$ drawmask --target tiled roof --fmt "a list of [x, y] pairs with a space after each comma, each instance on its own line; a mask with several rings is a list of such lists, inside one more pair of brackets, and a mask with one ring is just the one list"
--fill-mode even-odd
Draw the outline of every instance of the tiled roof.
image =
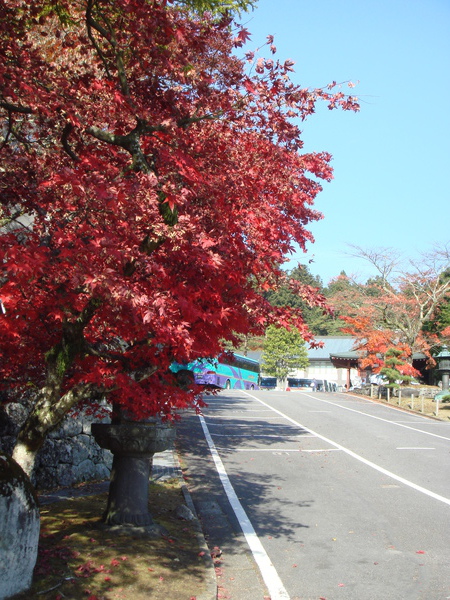
[[341, 355], [355, 352], [354, 349], [355, 338], [347, 336], [326, 336], [322, 337], [316, 337], [316, 342], [323, 342], [324, 344], [322, 348], [308, 349], [308, 356], [310, 360], [329, 360], [330, 355]]

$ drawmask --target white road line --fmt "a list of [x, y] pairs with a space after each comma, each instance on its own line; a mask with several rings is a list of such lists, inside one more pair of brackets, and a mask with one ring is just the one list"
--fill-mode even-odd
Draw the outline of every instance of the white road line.
[[[266, 413], [271, 411], [268, 409], [248, 409], [246, 410], [236, 410], [235, 413], [246, 413], [251, 412]], [[214, 407], [208, 406], [208, 410], [218, 411], [221, 410], [229, 410], [229, 406], [224, 405], [226, 406], [222, 407]]]
[[290, 600], [289, 596], [275, 568], [266, 552], [241, 504], [231, 483], [209, 432], [206, 422], [202, 415], [199, 415], [200, 422], [207, 442], [217, 470], [226, 494], [236, 516], [239, 522], [250, 549], [259, 568], [263, 579], [268, 589], [271, 600]]
[[[283, 428], [283, 425], [279, 423], [270, 423], [267, 421], [264, 423], [251, 423], [247, 424], [241, 423], [234, 423], [233, 426], [238, 428], [249, 429], [247, 428], [258, 429], [263, 429], [261, 428], [267, 429], [268, 424], [278, 428]], [[219, 427], [217, 428], [229, 427], [229, 423], [216, 423], [205, 420], [210, 427]]]
[[325, 448], [323, 449], [301, 449], [301, 452], [315, 453], [318, 452], [330, 452], [341, 451], [341, 449], [339, 448]]
[[[278, 414], [283, 416], [289, 422], [308, 431], [324, 441], [341, 450], [355, 459], [381, 473], [411, 488], [448, 505], [450, 505], [450, 499], [435, 493], [395, 474], [368, 460], [339, 444], [301, 424], [283, 413], [267, 404], [255, 396], [245, 391], [244, 393], [255, 400], [269, 407]], [[360, 411], [352, 411], [356, 413]]]
[[[247, 417], [239, 414], [238, 416], [234, 415], [230, 416], [220, 415], [212, 415], [208, 414], [208, 418], [213, 419], [223, 419], [227, 420], [232, 419], [234, 420], [239, 419], [255, 419], [255, 415], [251, 415]], [[281, 419], [281, 417], [270, 417], [273, 419]], [[326, 411], [329, 412], [331, 411]]]
[[[237, 410], [233, 411], [234, 413], [240, 415], [242, 412], [242, 414], [252, 412], [263, 413], [267, 413], [271, 411], [264, 408], [254, 408], [256, 409], [241, 410]], [[223, 406], [208, 406], [208, 412], [211, 410], [217, 412], [221, 410], [224, 411], [224, 410], [229, 411], [229, 407]]]
[[[310, 394], [303, 394], [313, 399], [348, 411], [357, 413], [370, 418], [408, 429], [430, 436], [450, 441], [450, 437], [448, 437], [425, 431], [403, 424], [399, 422], [386, 419], [357, 410], [332, 402], [317, 397]], [[386, 406], [386, 408], [390, 408], [396, 410], [396, 407], [390, 406]], [[245, 393], [258, 400], [255, 396], [251, 396], [247, 391]]]
[[[234, 448], [230, 451], [234, 452], [261, 452], [292, 453], [296, 452], [298, 453], [302, 451], [301, 449], [295, 449], [273, 448], [265, 448], [261, 449], [253, 448]], [[231, 449], [223, 448], [218, 449], [228, 451]]]
[[278, 439], [282, 438], [283, 440], [294, 439], [294, 438], [300, 440], [300, 439], [307, 438], [316, 437], [310, 434], [287, 435], [285, 436], [281, 435], [261, 434], [226, 434], [212, 433], [211, 435], [215, 437], [243, 437], [248, 438], [252, 437], [257, 438], [267, 438]]
[[399, 424], [410, 424], [408, 425], [417, 424], [426, 424], [428, 425], [429, 423], [433, 424], [437, 423], [438, 424], [446, 423], [445, 422], [433, 421], [429, 421], [428, 423], [428, 419], [425, 423], [423, 419], [422, 420], [416, 419], [418, 420], [409, 419], [411, 420], [405, 421], [392, 420], [392, 423]]
[[436, 448], [428, 447], [398, 447], [395, 449], [400, 450], [436, 450]]

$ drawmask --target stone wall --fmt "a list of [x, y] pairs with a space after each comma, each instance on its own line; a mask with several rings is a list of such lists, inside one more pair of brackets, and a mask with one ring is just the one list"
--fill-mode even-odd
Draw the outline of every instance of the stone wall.
[[[101, 422], [101, 419], [95, 419], [83, 413], [75, 417], [69, 415], [60, 427], [49, 435], [38, 455], [32, 481], [37, 490], [46, 490], [67, 486], [86, 481], [101, 480], [109, 477], [112, 461], [112, 456], [110, 452], [100, 448], [91, 434], [90, 428], [92, 422]], [[26, 405], [10, 403], [0, 407], [0, 450], [10, 455], [12, 451], [19, 428], [24, 421], [28, 411]]]

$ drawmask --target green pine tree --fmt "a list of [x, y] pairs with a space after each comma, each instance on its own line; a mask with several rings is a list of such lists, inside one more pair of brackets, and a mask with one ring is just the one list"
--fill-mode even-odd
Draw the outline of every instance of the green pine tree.
[[[299, 295], [292, 290], [287, 283], [275, 291], [266, 292], [265, 296], [270, 303], [274, 306], [289, 306], [300, 309], [304, 320], [313, 334], [318, 336], [329, 335], [339, 335], [342, 324], [333, 316], [326, 312], [323, 308], [316, 306], [312, 306]], [[300, 265], [288, 273], [289, 277], [302, 283], [317, 289], [320, 293], [324, 293], [322, 281], [319, 276], [314, 276], [309, 270], [307, 265]]]
[[399, 388], [398, 380], [404, 383], [411, 381], [411, 377], [403, 374], [399, 371], [398, 367], [402, 366], [404, 363], [400, 358], [402, 354], [401, 350], [394, 348], [390, 348], [386, 351], [384, 363], [386, 365], [380, 370], [380, 374], [386, 378], [389, 382], [387, 387], [394, 388]]
[[294, 328], [290, 330], [272, 325], [267, 330], [261, 362], [261, 370], [268, 375], [276, 377], [284, 384], [287, 377], [292, 370], [297, 368], [302, 369], [306, 368], [309, 363], [305, 343], [298, 330]]

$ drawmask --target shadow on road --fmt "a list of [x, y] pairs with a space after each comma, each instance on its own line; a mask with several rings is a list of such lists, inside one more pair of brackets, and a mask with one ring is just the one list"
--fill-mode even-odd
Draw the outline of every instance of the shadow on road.
[[[231, 483], [241, 503], [252, 516], [257, 518], [259, 536], [276, 537], [282, 536], [288, 540], [299, 542], [299, 530], [309, 527], [305, 511], [315, 503], [313, 499], [301, 497], [301, 490], [292, 490], [287, 495], [285, 490], [294, 483], [288, 472], [296, 467], [293, 452], [298, 457], [298, 444], [302, 437], [309, 432], [285, 422], [273, 422], [273, 414], [267, 413], [267, 421], [258, 413], [254, 419], [246, 407], [246, 399], [222, 395], [213, 399], [204, 411], [204, 418], [214, 443], [220, 455], [230, 468]], [[192, 414], [184, 416], [179, 427], [177, 445], [184, 459], [183, 472], [198, 505], [220, 513], [230, 512], [225, 494], [198, 417]], [[276, 466], [269, 475], [264, 470], [266, 459], [260, 461], [261, 453]], [[239, 409], [242, 405], [242, 415]]]

